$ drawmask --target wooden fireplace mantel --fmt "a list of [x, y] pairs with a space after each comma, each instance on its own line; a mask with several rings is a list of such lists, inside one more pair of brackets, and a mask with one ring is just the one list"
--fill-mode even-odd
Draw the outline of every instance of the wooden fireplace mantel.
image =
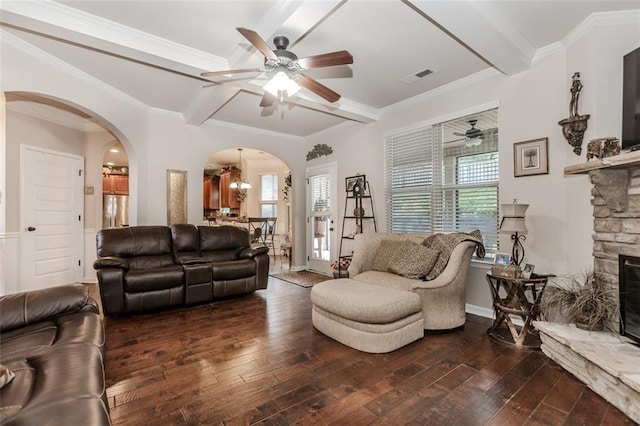
[[583, 163], [568, 166], [564, 168], [564, 174], [567, 175], [586, 174], [593, 170], [610, 169], [631, 168], [640, 167], [640, 150], [637, 151], [622, 153], [618, 155], [601, 159], [597, 159]]

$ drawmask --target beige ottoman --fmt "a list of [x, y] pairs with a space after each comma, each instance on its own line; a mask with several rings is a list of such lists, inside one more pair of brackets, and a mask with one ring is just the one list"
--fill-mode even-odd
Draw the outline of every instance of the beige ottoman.
[[312, 313], [313, 326], [326, 335], [350, 347], [369, 353], [383, 353], [390, 352], [421, 338], [424, 336], [421, 300], [417, 294], [346, 279], [334, 279], [317, 284], [311, 289]]

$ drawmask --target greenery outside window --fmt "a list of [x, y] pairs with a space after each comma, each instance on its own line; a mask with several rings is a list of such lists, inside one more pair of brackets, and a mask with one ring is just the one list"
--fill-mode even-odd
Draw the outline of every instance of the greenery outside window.
[[[497, 108], [470, 116], [386, 136], [384, 141], [385, 149], [385, 162], [387, 225], [389, 232], [400, 233], [404, 232], [427, 233], [469, 232], [478, 229], [482, 232], [488, 259], [492, 258], [498, 250], [499, 188], [499, 163], [497, 121]], [[481, 144], [468, 143], [468, 139], [463, 136], [470, 119], [478, 119], [478, 128], [484, 130]]]

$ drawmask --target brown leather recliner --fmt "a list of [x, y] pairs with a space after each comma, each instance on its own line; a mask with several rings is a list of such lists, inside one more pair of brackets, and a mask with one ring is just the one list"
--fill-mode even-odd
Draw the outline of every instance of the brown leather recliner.
[[105, 339], [104, 330], [96, 302], [89, 297], [87, 287], [80, 284], [74, 284], [9, 295], [0, 297], [0, 362], [15, 374], [14, 379], [0, 389], [0, 425], [110, 425], [109, 412], [106, 397], [104, 351]]
[[178, 305], [207, 302], [217, 298], [248, 293], [267, 287], [269, 258], [265, 247], [251, 248], [248, 230], [230, 226], [211, 227], [183, 224], [170, 227], [160, 226], [145, 226], [100, 230], [97, 236], [98, 257], [93, 267], [98, 270], [98, 278], [105, 315], [137, 312]]

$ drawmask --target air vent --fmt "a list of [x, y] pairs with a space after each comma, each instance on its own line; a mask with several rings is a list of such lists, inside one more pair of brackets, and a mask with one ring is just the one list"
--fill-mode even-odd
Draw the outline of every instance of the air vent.
[[416, 82], [427, 76], [431, 75], [435, 73], [436, 72], [430, 69], [426, 69], [421, 71], [420, 71], [400, 79], [399, 81], [406, 84], [411, 84]]

